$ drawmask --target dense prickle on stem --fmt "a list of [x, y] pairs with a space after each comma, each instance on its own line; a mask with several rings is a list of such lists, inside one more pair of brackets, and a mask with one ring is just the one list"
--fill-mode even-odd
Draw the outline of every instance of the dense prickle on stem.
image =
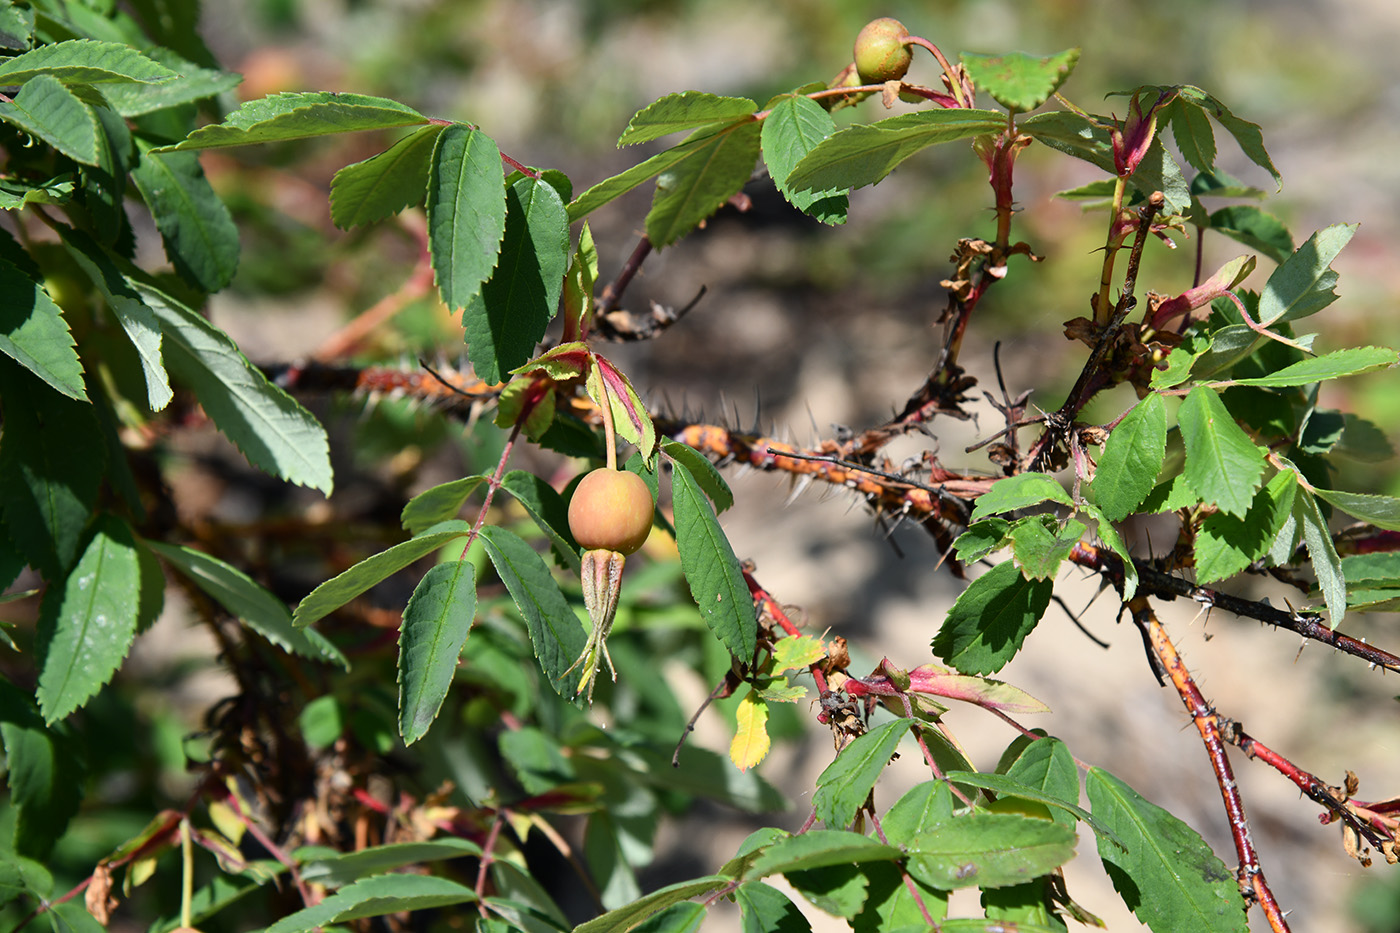
[[907, 42], [910, 34], [907, 28], [898, 20], [888, 17], [882, 17], [867, 23], [858, 34], [854, 47], [854, 60], [858, 74], [865, 83], [875, 84], [903, 78], [912, 62], [912, 51]]
[[604, 549], [628, 555], [638, 550], [648, 537], [652, 523], [654, 505], [650, 490], [640, 477], [633, 473], [602, 467], [588, 474], [579, 483], [569, 504], [569, 527], [575, 539], [585, 550]]

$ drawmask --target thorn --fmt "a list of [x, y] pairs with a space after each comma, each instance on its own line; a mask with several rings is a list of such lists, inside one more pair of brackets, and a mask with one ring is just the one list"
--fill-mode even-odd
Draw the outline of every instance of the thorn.
[[812, 474], [791, 474], [791, 490], [784, 504], [785, 507], [790, 506], [811, 484], [814, 478]]

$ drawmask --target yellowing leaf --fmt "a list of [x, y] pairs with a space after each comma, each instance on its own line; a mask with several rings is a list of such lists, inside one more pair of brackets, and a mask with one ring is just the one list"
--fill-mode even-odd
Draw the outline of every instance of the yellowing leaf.
[[766, 757], [772, 743], [766, 729], [768, 714], [766, 702], [750, 691], [741, 701], [737, 710], [737, 732], [731, 744], [730, 758], [741, 771], [757, 765]]
[[802, 636], [787, 636], [774, 643], [774, 675], [780, 674], [788, 670], [803, 669], [820, 660], [826, 655], [826, 646], [817, 636], [804, 635]]

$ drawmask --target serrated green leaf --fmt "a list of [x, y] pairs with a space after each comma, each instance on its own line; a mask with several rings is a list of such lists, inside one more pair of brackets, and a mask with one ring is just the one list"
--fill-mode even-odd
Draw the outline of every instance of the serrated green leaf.
[[335, 663], [348, 671], [349, 662], [336, 646], [314, 628], [294, 626], [292, 616], [283, 602], [241, 571], [219, 559], [195, 549], [146, 540], [145, 545], [172, 565], [249, 628], [284, 650], [310, 659]]
[[155, 84], [171, 81], [177, 77], [177, 73], [154, 61], [133, 48], [117, 43], [79, 39], [58, 42], [42, 46], [0, 62], [0, 85], [20, 85], [39, 75], [47, 75], [69, 84], [96, 84], [109, 82]]
[[342, 230], [383, 220], [424, 201], [438, 135], [442, 132], [442, 126], [430, 125], [419, 129], [401, 139], [388, 149], [368, 159], [344, 167], [335, 173], [331, 183], [330, 200], [332, 222]]
[[904, 794], [883, 817], [882, 826], [891, 845], [902, 846], [929, 826], [936, 825], [953, 814], [953, 798], [949, 785], [945, 781], [929, 780], [916, 785]]
[[835, 224], [845, 223], [848, 207], [848, 198], [844, 188], [817, 191], [793, 189], [786, 183], [796, 164], [823, 140], [835, 132], [835, 124], [828, 111], [816, 102], [802, 95], [785, 96], [775, 104], [762, 124], [761, 139], [763, 158], [778, 189], [793, 206], [824, 223]]
[[785, 876], [788, 882], [811, 903], [819, 909], [830, 915], [852, 919], [862, 908], [866, 902], [868, 882], [864, 866], [850, 865], [834, 865], [820, 868], [790, 871]]
[[29, 47], [33, 38], [35, 14], [33, 9], [9, 5], [0, 10], [0, 47], [22, 50]]
[[1351, 413], [1343, 413], [1344, 429], [1341, 437], [1330, 453], [1364, 463], [1374, 463], [1386, 461], [1395, 457], [1396, 451], [1384, 431], [1374, 423]]
[[1270, 173], [1276, 183], [1281, 187], [1281, 176], [1268, 155], [1263, 144], [1262, 133], [1258, 125], [1235, 116], [1227, 107], [1216, 98], [1196, 87], [1187, 85], [1176, 88], [1181, 105], [1191, 104], [1210, 114], [1217, 122], [1233, 136], [1243, 152], [1252, 162]]
[[161, 323], [166, 367], [193, 389], [200, 403], [222, 433], [236, 445], [254, 466], [294, 483], [319, 489], [329, 496], [333, 483], [326, 432], [311, 414], [284, 391], [270, 383], [262, 372], [248, 361], [228, 335], [173, 298], [142, 282], [128, 280]]
[[1400, 587], [1400, 552], [1378, 552], [1366, 554], [1355, 554], [1342, 557], [1341, 563], [1345, 578], [1349, 584], [1355, 586], [1366, 585], [1372, 588]]
[[[751, 863], [741, 878], [746, 882], [776, 874], [835, 865], [857, 864], [873, 861], [887, 861], [899, 858], [901, 854], [899, 849], [859, 834], [840, 829], [814, 830], [802, 834], [785, 837], [770, 844]], [[900, 721], [886, 726], [907, 726], [907, 722]], [[854, 740], [858, 741], [876, 733], [871, 732]], [[861, 796], [862, 804], [869, 792], [868, 788]], [[889, 761], [887, 755], [880, 767]], [[838, 759], [846, 754], [844, 749]]]
[[1121, 560], [1123, 571], [1123, 600], [1131, 600], [1135, 594], [1138, 585], [1139, 575], [1131, 553], [1115, 527], [1095, 505], [1086, 501], [1081, 503], [1079, 509], [1082, 514], [1093, 519], [1096, 524], [1095, 532], [1101, 543], [1111, 549]]
[[1167, 424], [1165, 402], [1160, 395], [1153, 393], [1141, 400], [1110, 433], [1090, 488], [1098, 505], [1111, 521], [1120, 521], [1135, 510], [1151, 490], [1165, 459]]
[[[1046, 792], [1026, 784], [1009, 774], [958, 771], [948, 773], [948, 779], [959, 784], [993, 791], [999, 795], [1011, 796], [1042, 803], [1051, 809], [1052, 818], [1057, 812], [1071, 817], [1067, 826], [1077, 820], [1082, 821], [1091, 827], [1096, 834], [1121, 845], [1112, 830], [1076, 804], [1057, 794]], [[1076, 801], [1078, 796], [1078, 782], [1076, 776], [1073, 791]]]
[[687, 142], [700, 138], [704, 142], [664, 169], [658, 176], [652, 206], [645, 219], [647, 234], [653, 245], [660, 248], [670, 244], [686, 234], [716, 211], [749, 180], [760, 152], [761, 125], [752, 119], [725, 126], [717, 132], [706, 129], [698, 130]]
[[663, 441], [660, 449], [672, 459], [683, 462], [691, 475], [714, 505], [716, 513], [722, 513], [733, 505], [733, 494], [727, 483], [708, 457], [686, 444], [675, 441]]
[[972, 517], [974, 522], [991, 515], [1012, 511], [1049, 501], [1073, 506], [1073, 500], [1057, 480], [1043, 473], [1028, 472], [999, 480], [985, 493], [978, 497]]
[[958, 560], [965, 564], [974, 563], [1003, 546], [1005, 538], [1012, 524], [1004, 519], [994, 517], [976, 521], [961, 535], [954, 541], [954, 548]]
[[307, 625], [325, 616], [379, 583], [454, 539], [463, 537], [472, 529], [470, 524], [460, 520], [451, 520], [435, 525], [406, 541], [393, 546], [360, 562], [313, 589], [299, 604], [293, 614], [293, 623], [299, 627]]
[[[1031, 741], [1005, 769], [1006, 776], [1041, 793], [1068, 804], [1078, 805], [1080, 798], [1080, 787], [1077, 766], [1067, 746], [1057, 738], [1047, 736]], [[1059, 808], [1050, 811], [1053, 820], [1064, 825], [1072, 825], [1078, 816]]]
[[752, 114], [758, 109], [756, 103], [746, 98], [726, 97], [695, 91], [687, 91], [668, 95], [650, 104], [635, 114], [618, 141], [619, 148], [649, 141], [677, 132], [718, 124], [730, 124]]
[[712, 875], [701, 878], [672, 884], [655, 891], [629, 904], [604, 914], [576, 927], [573, 933], [626, 933], [657, 913], [692, 897], [711, 893], [729, 884], [732, 879], [721, 875]]
[[1199, 107], [1187, 104], [1178, 96], [1168, 104], [1163, 114], [1159, 115], [1159, 124], [1169, 120], [1174, 139], [1187, 162], [1203, 174], [1213, 170], [1217, 151], [1214, 135], [1209, 119]]
[[465, 560], [439, 563], [429, 570], [415, 589], [404, 611], [399, 642], [398, 678], [399, 690], [399, 732], [406, 746], [425, 735], [439, 711], [453, 681], [462, 649], [466, 641], [474, 618], [476, 599], [474, 566]]
[[206, 292], [217, 292], [231, 281], [237, 268], [239, 255], [239, 235], [228, 209], [209, 184], [195, 155], [186, 153], [155, 153], [147, 149], [132, 168], [131, 177], [152, 215], [164, 243], [166, 254], [178, 273], [190, 284]]
[[699, 131], [680, 143], [615, 176], [605, 179], [586, 190], [568, 205], [568, 213], [570, 224], [574, 222], [688, 158], [696, 151], [712, 146], [716, 138], [731, 131], [730, 125], [714, 130], [707, 129]]
[[298, 933], [366, 917], [372, 917], [401, 912], [450, 906], [477, 900], [475, 892], [470, 888], [448, 879], [435, 876], [402, 873], [370, 877], [346, 886], [315, 905], [286, 916], [267, 927], [265, 933]]
[[1230, 205], [1209, 214], [1209, 228], [1248, 246], [1255, 248], [1277, 263], [1284, 263], [1293, 252], [1295, 248], [1292, 236], [1286, 226], [1276, 217], [1252, 205]]
[[907, 870], [918, 880], [938, 889], [951, 890], [967, 887], [993, 888], [1022, 883], [1048, 873], [1073, 858], [1075, 841], [1074, 830], [1051, 821], [1013, 814], [977, 811], [950, 817], [926, 829], [912, 838], [904, 847], [909, 856]]
[[120, 271], [101, 248], [80, 230], [63, 230], [63, 239], [69, 254], [96, 286], [137, 352], [147, 386], [147, 403], [152, 411], [162, 411], [173, 397], [161, 352], [162, 339], [159, 324], [153, 311], [142, 302], [139, 295], [129, 286]]
[[1269, 551], [1290, 513], [1297, 487], [1296, 473], [1284, 469], [1258, 491], [1245, 517], [1237, 517], [1224, 512], [1213, 512], [1203, 520], [1195, 541], [1196, 578], [1198, 583], [1204, 584], [1227, 578], [1240, 572]]
[[445, 304], [454, 312], [468, 305], [495, 268], [506, 226], [507, 201], [500, 155], [494, 141], [483, 132], [454, 123], [437, 134], [427, 186], [426, 198], [431, 258], [440, 292]]
[[1053, 580], [1060, 566], [1087, 529], [1082, 522], [1070, 519], [1061, 527], [1049, 516], [1032, 516], [1014, 523], [1010, 532], [1014, 561], [1028, 578], [1040, 580]]
[[428, 841], [387, 844], [327, 857], [310, 859], [302, 864], [300, 874], [303, 881], [337, 888], [358, 880], [392, 871], [398, 868], [467, 856], [480, 856], [482, 851], [480, 846], [470, 840], [458, 837], [442, 837]]
[[502, 488], [515, 497], [550, 541], [554, 552], [562, 564], [577, 572], [580, 566], [578, 544], [573, 540], [568, 519], [568, 505], [561, 495], [548, 483], [532, 473], [517, 470], [509, 472], [502, 480]]
[[587, 636], [578, 617], [563, 595], [543, 559], [523, 539], [503, 528], [485, 525], [479, 533], [490, 558], [526, 623], [534, 651], [549, 684], [563, 698], [572, 701], [577, 693], [579, 680], [583, 675], [582, 666], [564, 675], [584, 651]]
[[[10, 793], [9, 802], [15, 813], [13, 849], [0, 864], [0, 889], [6, 894], [18, 888], [21, 894], [32, 884], [20, 867], [8, 860], [25, 857], [46, 860], [80, 806], [82, 794], [84, 765], [68, 733], [64, 730], [46, 728], [32, 699], [6, 680], [0, 679], [0, 732], [7, 764], [6, 782]], [[32, 892], [46, 898], [50, 891]]]
[[1014, 655], [1044, 614], [1053, 591], [1053, 582], [1046, 580], [1027, 580], [1011, 561], [999, 564], [977, 578], [957, 599], [932, 643], [935, 654], [961, 672], [967, 674], [990, 674], [1000, 670]]
[[1236, 379], [1238, 385], [1275, 387], [1300, 386], [1359, 374], [1393, 366], [1400, 358], [1394, 350], [1382, 347], [1352, 347], [1297, 362], [1266, 376]]
[[817, 817], [832, 828], [848, 826], [865, 803], [872, 789], [910, 725], [910, 720], [899, 719], [878, 726], [851, 741], [817, 779], [817, 788], [813, 796], [813, 804]]
[[111, 678], [125, 658], [135, 636], [140, 604], [140, 569], [134, 538], [127, 524], [106, 515], [98, 520], [95, 532], [67, 578], [51, 599], [46, 599], [36, 637], [42, 666], [36, 695], [43, 718], [51, 725], [86, 704]]
[[[1346, 607], [1346, 585], [1341, 564], [1325, 520], [1311, 491], [1300, 487], [1294, 495], [1292, 517], [1301, 530], [1302, 539], [1307, 546], [1309, 558], [1329, 612], [1331, 626], [1335, 628], [1343, 620]], [[1389, 500], [1399, 506], [1400, 500]]]
[[0, 351], [23, 366], [54, 389], [72, 399], [86, 401], [82, 366], [75, 349], [76, 345], [60, 309], [34, 279], [6, 260], [0, 259], [0, 314]]
[[506, 187], [506, 218], [496, 269], [464, 307], [462, 320], [469, 356], [478, 377], [490, 383], [502, 381], [505, 374], [534, 357], [536, 346], [556, 312], [568, 264], [570, 247], [566, 209], [558, 192], [547, 181], [525, 176]]
[[1233, 515], [1242, 516], [1246, 513], [1260, 484], [1264, 468], [1264, 455], [1228, 412], [1216, 391], [1204, 386], [1195, 386], [1178, 409], [1178, 420], [1186, 453], [1184, 477], [1201, 499]]
[[130, 118], [210, 98], [230, 91], [241, 83], [242, 75], [213, 68], [202, 67], [165, 48], [156, 47], [148, 50], [146, 54], [176, 75], [173, 79], [156, 84], [110, 84], [103, 87], [102, 92], [115, 111], [123, 117]]
[[38, 75], [24, 84], [12, 101], [0, 100], [0, 118], [22, 131], [47, 142], [64, 154], [85, 165], [97, 165], [99, 161], [99, 125], [93, 110], [55, 78], [48, 75]]
[[1004, 107], [1016, 112], [1027, 112], [1035, 109], [1045, 102], [1067, 79], [1079, 60], [1080, 50], [1076, 48], [1038, 59], [1023, 52], [1014, 52], [996, 56], [965, 52], [961, 54], [961, 61], [978, 90], [985, 91]]
[[91, 215], [92, 229], [96, 237], [105, 244], [114, 244], [129, 232], [129, 221], [124, 208], [127, 178], [134, 149], [131, 133], [125, 121], [109, 107], [97, 106], [92, 109], [99, 125], [97, 165], [80, 167], [83, 200]]
[[107, 460], [93, 406], [59, 395], [13, 366], [0, 367], [0, 401], [4, 414], [4, 429], [0, 436], [0, 501], [9, 535], [27, 562], [51, 581], [59, 580], [76, 559], [85, 526], [93, 509]]
[[[939, 930], [945, 929], [943, 922], [948, 910], [948, 894], [931, 888], [911, 878], [906, 882], [899, 868], [894, 863], [870, 863], [861, 867], [869, 882], [865, 907], [852, 921], [853, 933], [919, 933], [926, 930], [928, 918], [939, 924]], [[910, 883], [918, 891], [917, 902], [909, 888]]]
[[1090, 768], [1085, 779], [1093, 814], [1113, 830], [1126, 847], [1125, 851], [1100, 837], [1097, 849], [1114, 885], [1130, 909], [1154, 930], [1195, 930], [1216, 933], [1242, 933], [1247, 929], [1245, 906], [1234, 875], [1191, 828], [1171, 814], [1141, 797], [1120, 779], [1098, 768]]
[[66, 204], [71, 200], [76, 187], [73, 174], [69, 172], [44, 181], [9, 178], [0, 179], [0, 209], [9, 210], [18, 210], [30, 204], [50, 204], [57, 205]]
[[1190, 349], [1184, 346], [1179, 346], [1170, 351], [1162, 367], [1154, 370], [1149, 384], [1152, 389], [1162, 389], [1175, 387], [1190, 377], [1192, 368], [1198, 358], [1205, 348], [1198, 349]]
[[1392, 530], [1400, 530], [1400, 499], [1388, 496], [1353, 493], [1319, 488], [1314, 490], [1316, 495], [1336, 507], [1360, 520], [1380, 528]]
[[226, 116], [223, 123], [201, 127], [176, 145], [163, 147], [159, 151], [194, 150], [296, 140], [331, 134], [370, 130], [382, 130], [429, 123], [428, 118], [403, 104], [388, 99], [357, 94], [329, 92], [291, 92], [277, 94], [247, 102]]
[[1270, 275], [1259, 297], [1258, 322], [1265, 326], [1280, 321], [1296, 320], [1318, 312], [1336, 300], [1335, 286], [1339, 276], [1329, 266], [1357, 231], [1359, 224], [1337, 224], [1316, 232]]
[[760, 881], [752, 881], [742, 885], [733, 893], [740, 910], [740, 930], [744, 933], [802, 933], [812, 928], [797, 906], [784, 894]]
[[752, 599], [736, 557], [697, 481], [682, 461], [673, 461], [672, 488], [676, 541], [683, 571], [692, 594], [708, 627], [724, 644], [733, 656], [745, 663], [754, 656], [757, 630], [757, 621]]
[[[1112, 118], [1095, 117], [1070, 111], [1049, 111], [1036, 114], [1018, 123], [1018, 129], [1052, 148], [1094, 164], [1112, 175], [1117, 174], [1108, 126], [1116, 122]], [[1140, 164], [1128, 181], [1144, 199], [1159, 189], [1167, 199], [1166, 214], [1186, 213], [1190, 208], [1190, 192], [1180, 170], [1162, 144], [1159, 136], [1154, 139]]]
[[401, 514], [401, 525], [412, 534], [417, 534], [440, 522], [455, 518], [465, 502], [480, 485], [490, 479], [485, 475], [474, 475], [434, 486], [413, 497], [404, 507]]

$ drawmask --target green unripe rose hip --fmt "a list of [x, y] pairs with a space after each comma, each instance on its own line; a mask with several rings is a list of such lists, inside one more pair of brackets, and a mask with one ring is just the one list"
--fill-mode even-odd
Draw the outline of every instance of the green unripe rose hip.
[[569, 505], [569, 527], [576, 541], [586, 550], [604, 549], [629, 555], [640, 548], [650, 534], [654, 506], [651, 493], [645, 482], [635, 474], [603, 467], [588, 474], [578, 483]]
[[886, 16], [867, 23], [858, 34], [854, 47], [854, 60], [858, 74], [865, 83], [874, 84], [903, 78], [912, 61], [912, 51], [906, 41], [910, 35], [908, 29], [898, 20]]

